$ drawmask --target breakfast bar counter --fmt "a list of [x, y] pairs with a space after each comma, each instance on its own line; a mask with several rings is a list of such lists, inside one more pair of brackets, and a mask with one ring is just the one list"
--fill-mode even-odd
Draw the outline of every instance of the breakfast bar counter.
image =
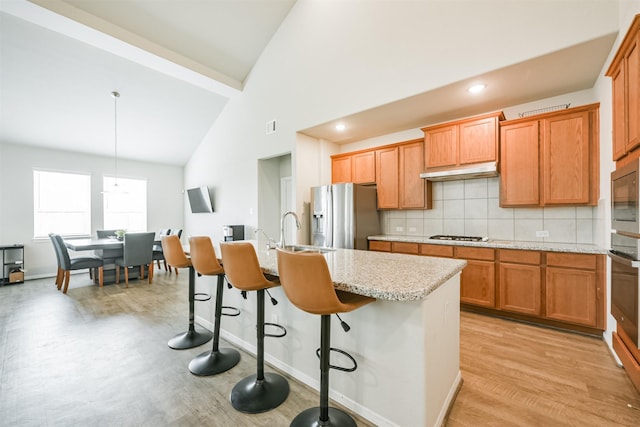
[[[330, 398], [378, 426], [432, 426], [441, 425], [462, 381], [459, 364], [459, 277], [467, 261], [459, 260], [353, 250], [336, 249], [323, 252], [337, 289], [373, 297], [378, 301], [341, 316], [352, 327], [348, 334], [339, 328], [336, 320], [331, 334], [332, 346], [348, 352], [358, 361], [358, 369], [351, 373], [336, 372], [331, 375]], [[269, 289], [278, 301], [277, 305], [266, 304], [266, 321], [280, 324], [287, 329], [286, 337], [269, 340], [265, 343], [265, 359], [267, 363], [315, 389], [319, 389], [318, 360], [311, 356], [319, 346], [319, 318], [298, 309], [289, 302], [280, 287]], [[224, 304], [240, 308], [242, 315], [223, 319], [221, 337], [255, 355], [255, 301], [243, 299], [236, 290], [225, 290]], [[278, 276], [276, 251], [256, 244], [259, 263], [266, 274]], [[205, 327], [213, 328], [213, 312], [204, 303], [196, 307], [196, 320]], [[215, 293], [215, 283], [204, 276], [197, 279], [198, 291]], [[337, 355], [334, 364], [342, 365], [343, 360]]]

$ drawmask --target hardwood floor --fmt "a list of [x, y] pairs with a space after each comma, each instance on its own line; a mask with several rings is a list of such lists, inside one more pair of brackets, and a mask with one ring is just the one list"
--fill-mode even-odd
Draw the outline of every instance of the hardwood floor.
[[[255, 372], [255, 358], [243, 351], [240, 364], [227, 372], [213, 377], [198, 377], [189, 373], [187, 365], [193, 357], [211, 348], [209, 343], [194, 349], [178, 351], [167, 348], [167, 339], [187, 328], [187, 274], [167, 274], [156, 272], [153, 285], [134, 280], [126, 290], [123, 285], [107, 285], [102, 289], [90, 284], [88, 275], [73, 275], [67, 296], [56, 290], [52, 279], [32, 280], [23, 284], [0, 287], [0, 426], [153, 426], [168, 425], [191, 426], [287, 426], [296, 414], [318, 403], [318, 393], [290, 379], [291, 393], [283, 405], [264, 414], [248, 415], [233, 410], [228, 401], [230, 390], [238, 380]], [[461, 366], [464, 383], [449, 416], [447, 426], [640, 426], [640, 410], [628, 408], [627, 403], [640, 408], [640, 396], [622, 370], [615, 365], [602, 340], [469, 313], [461, 313]], [[356, 417], [359, 427], [372, 425]], [[385, 391], [391, 398], [395, 391]]]

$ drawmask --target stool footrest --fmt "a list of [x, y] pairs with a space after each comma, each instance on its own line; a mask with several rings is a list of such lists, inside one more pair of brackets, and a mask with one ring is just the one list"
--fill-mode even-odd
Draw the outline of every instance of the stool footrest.
[[[348, 353], [340, 349], [334, 348], [331, 347], [329, 350], [339, 353], [347, 357], [353, 364], [353, 366], [348, 368], [340, 366], [334, 365], [329, 364], [329, 368], [338, 370], [346, 372], [354, 372], [357, 368], [357, 363], [355, 359]], [[317, 348], [316, 354], [319, 359], [320, 357], [321, 348]]]
[[238, 308], [231, 306], [222, 306], [221, 309], [223, 310], [227, 310], [231, 311], [226, 313], [222, 312], [221, 315], [226, 316], [234, 317], [239, 316], [241, 312], [240, 311]]
[[265, 322], [263, 326], [269, 326], [277, 328], [281, 330], [282, 332], [278, 334], [264, 333], [265, 338], [266, 337], [274, 337], [278, 338], [283, 337], [287, 334], [286, 328], [285, 328], [281, 325], [278, 324]]
[[206, 293], [194, 293], [194, 300], [197, 301], [201, 302], [208, 301], [211, 299], [211, 295]]

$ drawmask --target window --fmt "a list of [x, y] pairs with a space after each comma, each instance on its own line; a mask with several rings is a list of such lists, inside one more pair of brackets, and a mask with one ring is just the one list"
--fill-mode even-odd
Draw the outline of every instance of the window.
[[105, 229], [123, 229], [129, 231], [146, 231], [147, 227], [147, 184], [146, 180], [109, 177], [104, 176], [103, 181], [104, 211], [104, 221], [103, 225]]
[[45, 238], [52, 232], [65, 236], [83, 235], [88, 236], [91, 232], [91, 178], [89, 174], [54, 172], [34, 170], [34, 238]]

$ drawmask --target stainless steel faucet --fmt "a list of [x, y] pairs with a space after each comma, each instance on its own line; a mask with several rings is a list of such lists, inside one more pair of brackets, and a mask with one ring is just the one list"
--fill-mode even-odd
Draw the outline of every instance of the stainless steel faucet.
[[277, 245], [274, 239], [272, 239], [262, 228], [258, 228], [255, 230], [255, 234], [258, 234], [258, 232], [262, 232], [262, 233], [267, 239], [267, 248], [270, 249], [275, 249]]
[[280, 241], [279, 245], [282, 249], [286, 247], [285, 238], [285, 218], [289, 215], [293, 215], [294, 219], [295, 217], [296, 225], [297, 229], [300, 230], [301, 226], [301, 224], [298, 217], [296, 213], [292, 211], [288, 211], [282, 215], [281, 222], [281, 228]]

